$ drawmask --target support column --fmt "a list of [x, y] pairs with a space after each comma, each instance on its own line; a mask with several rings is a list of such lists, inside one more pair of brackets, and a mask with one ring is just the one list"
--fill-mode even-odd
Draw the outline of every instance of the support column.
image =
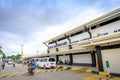
[[102, 59], [101, 50], [100, 46], [96, 46], [96, 51], [98, 63], [98, 67], [99, 71], [104, 71], [103, 67], [103, 63]]
[[85, 25], [84, 27], [86, 32], [87, 31], [89, 33], [90, 39], [92, 38], [92, 34], [89, 29], [89, 27], [88, 29]]
[[56, 54], [56, 64], [58, 64], [59, 58], [58, 54], [57, 56]]
[[92, 67], [96, 67], [96, 59], [95, 52], [94, 50], [91, 54], [92, 62]]
[[57, 41], [53, 40], [53, 41], [56, 45], [56, 52], [60, 51], [58, 50], [58, 46]]
[[74, 64], [73, 63], [73, 55], [71, 53], [69, 56], [70, 61], [70, 65]]
[[69, 36], [65, 34], [65, 37], [68, 39], [69, 43], [68, 48], [71, 49], [72, 49], [71, 41], [70, 36]]

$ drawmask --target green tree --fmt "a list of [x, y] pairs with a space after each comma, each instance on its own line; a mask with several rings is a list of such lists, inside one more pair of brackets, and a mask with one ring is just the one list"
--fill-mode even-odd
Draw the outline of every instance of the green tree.
[[16, 59], [20, 59], [21, 58], [21, 54], [17, 54], [16, 57]]
[[6, 55], [7, 54], [3, 53], [3, 57], [5, 60], [6, 56]]
[[3, 56], [4, 60], [6, 58], [6, 54], [4, 53], [3, 53], [2, 48], [2, 46], [0, 46], [0, 54], [3, 54]]
[[0, 54], [2, 54], [3, 53], [2, 48], [0, 45]]
[[15, 55], [11, 55], [10, 58], [14, 60], [16, 59], [16, 56]]
[[21, 58], [21, 54], [19, 54], [15, 55], [7, 56], [8, 60], [9, 59], [17, 60]]

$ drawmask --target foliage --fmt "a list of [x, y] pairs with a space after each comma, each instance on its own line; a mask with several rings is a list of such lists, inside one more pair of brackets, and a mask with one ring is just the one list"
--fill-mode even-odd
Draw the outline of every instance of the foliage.
[[6, 58], [6, 54], [4, 53], [3, 53], [2, 48], [0, 45], [0, 54], [3, 54], [3, 56], [4, 60]]
[[2, 46], [0, 46], [0, 54], [3, 54], [3, 58], [5, 59], [5, 58], [16, 60], [16, 59], [20, 59], [21, 58], [21, 54], [14, 55], [8, 56], [7, 55], [7, 58], [5, 53], [3, 53], [2, 48]]
[[15, 55], [7, 56], [8, 60], [9, 59], [17, 60], [21, 58], [21, 54], [19, 54]]
[[3, 53], [3, 57], [5, 60], [6, 56], [6, 55], [7, 54]]

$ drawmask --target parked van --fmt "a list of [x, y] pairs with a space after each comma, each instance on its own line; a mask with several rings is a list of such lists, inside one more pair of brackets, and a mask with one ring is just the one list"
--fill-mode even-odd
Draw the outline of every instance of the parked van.
[[55, 58], [47, 57], [43, 57], [45, 58], [39, 58], [37, 62], [36, 63], [37, 67], [40, 67], [45, 69], [48, 68], [52, 68], [56, 67], [56, 63]]

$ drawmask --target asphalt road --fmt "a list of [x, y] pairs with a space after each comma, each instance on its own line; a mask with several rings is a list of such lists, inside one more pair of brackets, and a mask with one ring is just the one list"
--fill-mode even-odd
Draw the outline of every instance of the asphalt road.
[[57, 69], [45, 69], [47, 70], [41, 69], [36, 69], [35, 74], [33, 75], [28, 74], [27, 71], [27, 66], [24, 66], [20, 64], [16, 64], [16, 66], [14, 69], [12, 65], [6, 65], [5, 70], [2, 70], [1, 74], [0, 75], [0, 80], [82, 80], [82, 78], [88, 76], [92, 75], [93, 74], [87, 73], [76, 71], [65, 70]]

